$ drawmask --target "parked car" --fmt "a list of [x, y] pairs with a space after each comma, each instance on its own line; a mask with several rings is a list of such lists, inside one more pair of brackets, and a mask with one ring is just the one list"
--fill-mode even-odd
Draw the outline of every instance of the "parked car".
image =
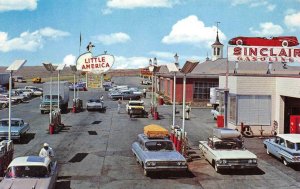
[[135, 157], [137, 162], [140, 163], [144, 170], [144, 175], [147, 176], [149, 172], [160, 171], [187, 171], [187, 163], [184, 157], [179, 152], [175, 150], [173, 142], [169, 140], [167, 136], [168, 131], [165, 129], [157, 125], [149, 125], [144, 128], [144, 134], [139, 134], [136, 141], [132, 145], [132, 151]]
[[42, 80], [41, 77], [34, 77], [33, 79], [32, 77], [32, 82], [35, 83], [41, 83]]
[[151, 85], [152, 83], [152, 81], [147, 79], [145, 79], [141, 81], [141, 84], [144, 85]]
[[24, 97], [25, 99], [29, 99], [33, 96], [33, 92], [29, 89], [17, 89], [13, 90], [14, 94], [19, 95], [25, 96]]
[[12, 189], [24, 189], [28, 188], [33, 189], [54, 189], [57, 178], [58, 172], [58, 167], [56, 161], [52, 162], [49, 158], [45, 158], [37, 156], [24, 156], [22, 157], [18, 157], [13, 160], [9, 165], [6, 172], [5, 176], [0, 184], [0, 188], [7, 189], [11, 188]]
[[[87, 83], [76, 83], [75, 86], [75, 90], [82, 91], [87, 91], [86, 84]], [[69, 90], [74, 91], [74, 84], [70, 84], [69, 86]]]
[[[0, 101], [7, 102], [8, 103], [9, 102], [9, 98], [8, 95], [2, 94], [0, 94]], [[11, 103], [16, 103], [16, 100], [12, 98], [11, 101]]]
[[213, 137], [209, 137], [207, 141], [200, 141], [199, 147], [207, 161], [213, 166], [216, 172], [220, 172], [223, 169], [240, 169], [257, 168], [257, 156], [245, 148], [241, 133], [235, 130], [226, 128], [219, 128], [213, 130]]
[[231, 45], [237, 45], [256, 46], [275, 46], [290, 47], [299, 45], [299, 43], [297, 37], [293, 36], [281, 36], [268, 38], [264, 37], [244, 37], [241, 36], [233, 38], [229, 41], [230, 46]]
[[96, 110], [101, 111], [101, 112], [106, 110], [106, 107], [104, 107], [104, 102], [99, 99], [89, 99], [86, 104], [86, 107], [87, 111], [94, 110]]
[[[19, 118], [11, 118], [11, 138], [12, 140], [16, 140], [21, 141], [23, 136], [24, 136], [29, 129], [30, 128], [29, 124], [23, 121], [23, 119]], [[9, 119], [7, 118], [3, 118], [5, 119], [0, 119], [0, 138], [3, 139], [8, 139], [9, 125]]]
[[[24, 101], [25, 101], [25, 97], [23, 95], [19, 95], [19, 93], [12, 92], [11, 97], [11, 99], [15, 101], [16, 103], [20, 103]], [[9, 94], [5, 93], [7, 94], [0, 94], [0, 97], [4, 98], [9, 99]]]
[[33, 95], [36, 96], [42, 96], [43, 94], [43, 90], [40, 88], [33, 86], [25, 86], [24, 89], [29, 89], [33, 91]]
[[142, 94], [137, 94], [132, 91], [128, 90], [121, 90], [123, 91], [118, 91], [114, 93], [110, 93], [109, 96], [109, 98], [113, 99], [111, 100], [116, 100], [120, 99], [127, 100], [125, 99], [130, 100], [137, 100], [141, 99]]
[[24, 83], [28, 82], [21, 76], [13, 76], [13, 78], [12, 78], [14, 82]]
[[126, 110], [128, 114], [129, 116], [130, 114], [130, 119], [133, 115], [137, 115], [142, 117], [147, 116], [148, 116], [146, 110], [145, 112], [144, 101], [140, 100], [130, 100], [126, 105]]
[[282, 161], [286, 166], [294, 164], [300, 164], [300, 134], [279, 134], [274, 138], [272, 138], [264, 140], [264, 146], [266, 149], [267, 154], [271, 154], [273, 155]]

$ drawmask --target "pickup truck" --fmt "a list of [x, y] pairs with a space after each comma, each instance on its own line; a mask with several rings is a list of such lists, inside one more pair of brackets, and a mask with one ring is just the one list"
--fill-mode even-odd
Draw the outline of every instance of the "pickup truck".
[[138, 94], [133, 91], [128, 90], [125, 90], [121, 91], [113, 92], [109, 94], [109, 98], [111, 98], [113, 100], [123, 99], [124, 100], [137, 100], [141, 99], [142, 94]]

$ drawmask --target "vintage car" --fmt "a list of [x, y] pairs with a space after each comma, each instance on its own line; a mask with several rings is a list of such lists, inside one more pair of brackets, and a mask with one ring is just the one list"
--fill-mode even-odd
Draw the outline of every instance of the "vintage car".
[[[87, 91], [86, 84], [87, 83], [76, 83], [75, 86], [75, 90], [82, 91]], [[70, 84], [69, 86], [69, 90], [74, 91], [74, 84]]]
[[86, 104], [86, 107], [87, 111], [94, 110], [103, 111], [107, 108], [104, 106], [104, 102], [99, 99], [89, 99]]
[[286, 166], [294, 164], [299, 164], [300, 162], [300, 134], [279, 134], [274, 138], [272, 138], [264, 140], [264, 146], [266, 149], [267, 154], [271, 154], [280, 159]]
[[[29, 129], [30, 128], [29, 124], [23, 121], [23, 119], [19, 118], [11, 118], [11, 138], [12, 140], [16, 140], [20, 141], [22, 140], [22, 136], [24, 136]], [[3, 139], [8, 139], [9, 119], [7, 118], [3, 119], [0, 119], [0, 138]]]
[[299, 45], [299, 43], [296, 36], [281, 36], [268, 38], [264, 37], [244, 37], [240, 36], [238, 37], [232, 38], [229, 42], [230, 45], [237, 45], [256, 46], [277, 46], [288, 47], [295, 46]]
[[144, 85], [151, 85], [152, 84], [151, 80], [145, 79], [141, 81], [141, 84]]
[[109, 98], [111, 98], [113, 100], [123, 99], [124, 100], [137, 100], [141, 99], [142, 94], [136, 94], [135, 92], [128, 90], [120, 90], [120, 91], [109, 93]]
[[199, 147], [207, 161], [213, 166], [216, 172], [220, 172], [223, 169], [234, 169], [257, 168], [257, 156], [251, 152], [245, 149], [241, 133], [235, 130], [224, 128], [217, 128], [219, 129], [214, 129], [213, 133], [213, 137], [209, 138], [208, 137], [208, 141], [200, 141]]
[[138, 135], [137, 139], [132, 145], [132, 150], [133, 154], [136, 158], [136, 161], [141, 164], [144, 170], [144, 176], [148, 176], [149, 172], [160, 171], [187, 171], [187, 164], [186, 160], [179, 152], [175, 150], [173, 142], [169, 140], [168, 135], [168, 131], [165, 129], [157, 125], [149, 125], [144, 128], [144, 133]]
[[11, 188], [12, 189], [54, 189], [57, 178], [58, 173], [57, 162], [55, 161], [51, 161], [47, 156], [46, 158], [37, 156], [26, 156], [22, 157], [18, 157], [13, 160], [9, 165], [6, 172], [5, 176], [0, 184], [0, 188], [7, 189]]
[[137, 115], [142, 117], [147, 116], [148, 116], [146, 110], [145, 112], [144, 101], [140, 100], [130, 100], [126, 105], [126, 110], [128, 114], [131, 118], [133, 115]]

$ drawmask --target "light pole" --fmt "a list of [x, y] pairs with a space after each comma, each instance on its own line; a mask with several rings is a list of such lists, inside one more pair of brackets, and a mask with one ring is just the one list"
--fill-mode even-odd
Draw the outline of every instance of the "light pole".
[[167, 69], [168, 67], [169, 72], [174, 73], [173, 90], [173, 124], [171, 125], [175, 126], [176, 122], [175, 124], [176, 119], [175, 121], [176, 107], [176, 74], [179, 70], [177, 64], [178, 66], [178, 57], [177, 52], [174, 57], [175, 59], [175, 63], [173, 64], [167, 64]]
[[58, 95], [57, 93], [58, 97], [58, 109], [60, 113], [60, 71], [62, 71], [64, 69], [65, 65], [66, 64], [60, 64], [56, 69], [58, 72]]
[[154, 95], [155, 93], [154, 102], [154, 106], [156, 109], [157, 105], [157, 101], [156, 97], [157, 89], [157, 79], [155, 73], [155, 68], [157, 65], [157, 59], [158, 58], [154, 57], [153, 62], [154, 70], [153, 68], [154, 82]]
[[182, 123], [182, 128], [184, 134], [185, 132], [185, 108], [186, 104], [185, 106], [186, 102], [186, 73], [184, 73], [183, 80], [183, 101], [182, 116], [183, 117], [182, 120], [183, 120]]
[[73, 73], [74, 77], [74, 82], [73, 86], [74, 88], [74, 92], [73, 97], [74, 95], [73, 104], [73, 110], [72, 108], [73, 113], [76, 113], [76, 88], [75, 84], [76, 80], [76, 74], [77, 70], [76, 65], [70, 65], [70, 67]]
[[52, 123], [52, 74], [55, 70], [52, 64], [53, 63], [43, 63], [43, 65], [46, 69], [46, 70], [50, 72], [50, 111], [49, 116], [50, 114], [50, 126]]
[[10, 142], [11, 138], [11, 101], [12, 85], [12, 75], [13, 71], [16, 71], [20, 69], [27, 61], [28, 60], [15, 60], [6, 70], [10, 72], [9, 87], [9, 118], [8, 139]]
[[151, 93], [152, 91], [151, 96], [151, 108], [153, 108], [153, 92], [154, 94], [153, 90], [153, 85], [154, 87], [153, 83], [154, 85], [153, 76], [153, 72], [154, 66], [152, 65], [152, 61], [153, 60], [149, 59], [149, 70], [151, 73], [152, 88], [152, 89]]

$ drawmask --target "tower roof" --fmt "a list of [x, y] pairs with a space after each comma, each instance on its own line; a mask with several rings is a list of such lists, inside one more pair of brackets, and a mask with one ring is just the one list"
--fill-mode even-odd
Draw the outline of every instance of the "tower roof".
[[224, 44], [220, 43], [218, 34], [218, 30], [217, 33], [216, 39], [214, 43], [211, 45], [221, 45], [224, 46], [222, 45]]

